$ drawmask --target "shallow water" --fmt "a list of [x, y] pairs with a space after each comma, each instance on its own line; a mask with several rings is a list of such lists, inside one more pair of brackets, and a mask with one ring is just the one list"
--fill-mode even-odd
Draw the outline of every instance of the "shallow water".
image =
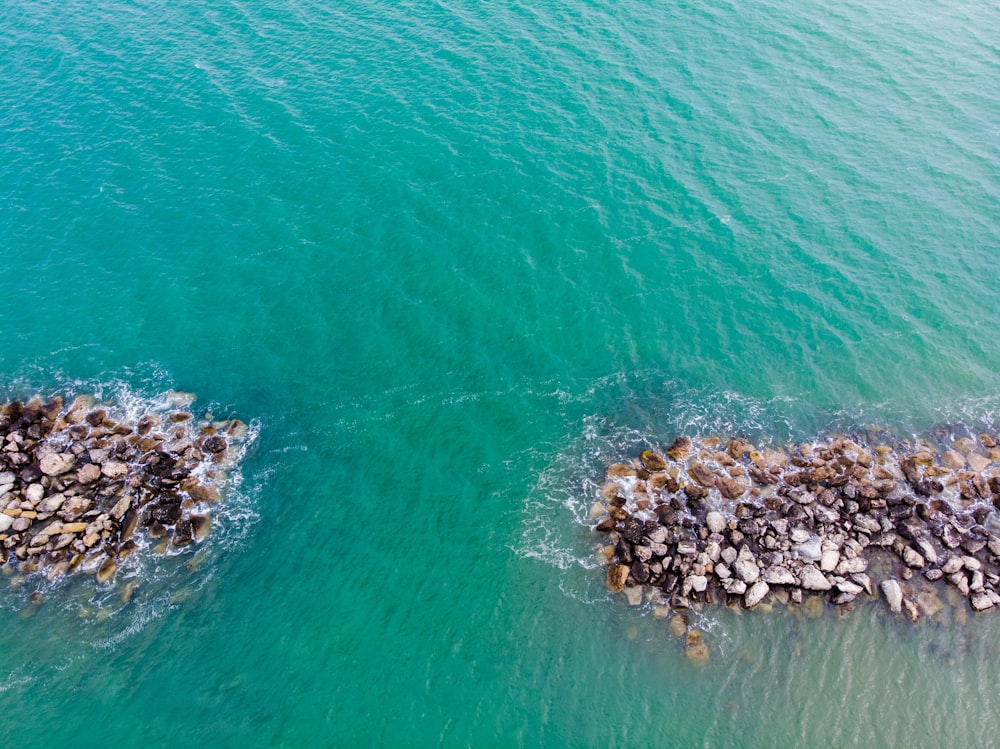
[[721, 613], [708, 624], [712, 661], [694, 669], [661, 621], [622, 606], [605, 592], [582, 518], [605, 463], [681, 434], [732, 433], [780, 441], [877, 423], [908, 434], [956, 421], [997, 425], [1000, 304], [994, 264], [1000, 250], [997, 7], [954, 3], [791, 3], [658, 5], [650, 2], [494, 3], [351, 2], [67, 3], [12, 1], [0, 6], [0, 293], [0, 395], [9, 396], [125, 386], [140, 397], [188, 389], [218, 415], [258, 420], [261, 430], [242, 468], [246, 523], [182, 584], [159, 595], [141, 588], [122, 612], [83, 620], [53, 595], [35, 609], [0, 605], [0, 709], [21, 719], [0, 725], [0, 737], [25, 749], [64, 742], [300, 746], [755, 746], [988, 745], [997, 728], [997, 616], [973, 617], [965, 627], [900, 629], [873, 610], [838, 621]]

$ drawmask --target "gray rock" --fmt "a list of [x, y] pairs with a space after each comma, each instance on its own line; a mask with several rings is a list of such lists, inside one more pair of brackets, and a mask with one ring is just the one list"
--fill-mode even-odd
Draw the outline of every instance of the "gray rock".
[[846, 580], [837, 581], [836, 588], [843, 593], [849, 594], [853, 597], [855, 597], [865, 590], [864, 588], [856, 583]]
[[880, 588], [892, 613], [901, 613], [903, 596], [901, 587], [896, 579], [891, 579], [880, 582]]
[[824, 572], [831, 572], [835, 570], [840, 560], [840, 552], [835, 548], [828, 548], [823, 549], [820, 562], [820, 569]]
[[867, 570], [868, 564], [867, 560], [861, 557], [857, 557], [849, 559], [842, 559], [836, 567], [836, 573], [842, 575], [863, 573]]
[[988, 609], [994, 606], [995, 604], [992, 598], [985, 592], [981, 591], [977, 591], [970, 596], [970, 604], [975, 611], [982, 611]]
[[822, 557], [822, 546], [819, 537], [814, 537], [794, 547], [800, 557], [808, 562], [819, 562]]
[[721, 562], [714, 566], [714, 571], [716, 575], [720, 580], [724, 580], [732, 577], [732, 573], [728, 566]]
[[752, 584], [756, 582], [759, 576], [760, 571], [754, 556], [747, 546], [743, 546], [740, 551], [737, 559], [733, 566], [736, 576], [748, 584]]
[[962, 558], [954, 556], [950, 556], [941, 567], [941, 570], [944, 574], [949, 575], [957, 572], [963, 568], [963, 562]]
[[799, 573], [801, 587], [807, 590], [824, 591], [828, 590], [833, 586], [830, 582], [819, 569], [812, 565], [804, 565]]
[[685, 595], [687, 592], [692, 590], [699, 593], [706, 591], [708, 581], [706, 576], [702, 575], [690, 575], [685, 580], [684, 591]]
[[731, 577], [721, 582], [722, 587], [729, 593], [733, 595], [743, 595], [747, 589], [746, 583], [734, 577]]
[[794, 544], [802, 544], [809, 540], [811, 534], [806, 529], [800, 528], [794, 528], [789, 535], [791, 540]]
[[732, 565], [736, 561], [738, 554], [737, 550], [731, 546], [726, 546], [721, 553], [721, 557], [725, 562], [727, 564]]
[[746, 608], [750, 609], [754, 607], [762, 601], [769, 591], [769, 587], [767, 583], [763, 581], [759, 581], [750, 586], [746, 593], [744, 601]]
[[765, 583], [772, 585], [797, 585], [799, 581], [793, 573], [785, 567], [776, 566], [766, 568], [762, 576]]

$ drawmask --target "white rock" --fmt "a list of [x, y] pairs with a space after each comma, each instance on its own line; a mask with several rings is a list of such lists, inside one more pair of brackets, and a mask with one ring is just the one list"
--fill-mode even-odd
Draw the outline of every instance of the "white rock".
[[758, 581], [751, 586], [746, 592], [744, 601], [747, 609], [752, 608], [762, 601], [769, 591], [769, 587], [767, 583], [763, 581]]
[[741, 580], [732, 577], [722, 581], [723, 588], [729, 593], [733, 595], [743, 595], [747, 589], [746, 583]]
[[795, 548], [801, 558], [809, 562], [817, 562], [821, 560], [822, 556], [822, 548], [820, 539], [817, 537], [813, 537], [802, 543], [798, 544]]
[[126, 463], [119, 461], [108, 461], [102, 464], [101, 469], [102, 474], [108, 478], [113, 479], [124, 478], [129, 472], [129, 468]]
[[737, 550], [731, 546], [726, 546], [721, 553], [721, 557], [725, 562], [727, 564], [732, 565], [736, 561], [738, 554]]
[[837, 574], [845, 575], [850, 574], [859, 574], [866, 571], [868, 563], [863, 557], [856, 557], [851, 559], [844, 559], [840, 561], [836, 568]]
[[847, 580], [837, 581], [836, 588], [842, 592], [855, 596], [864, 591], [864, 588], [856, 583]]
[[745, 582], [751, 585], [757, 581], [760, 571], [754, 556], [747, 546], [743, 546], [734, 565], [734, 571], [737, 576]]
[[950, 556], [942, 566], [941, 569], [944, 574], [949, 575], [959, 571], [963, 566], [963, 561], [961, 557]]
[[982, 591], [977, 591], [970, 596], [970, 603], [973, 609], [977, 611], [982, 611], [992, 607], [995, 605], [993, 599], [986, 593]]
[[727, 524], [725, 518], [720, 512], [714, 511], [709, 511], [706, 516], [706, 526], [711, 533], [722, 533], [725, 529]]
[[798, 584], [798, 580], [792, 572], [784, 567], [777, 566], [767, 567], [763, 574], [763, 580], [767, 583], [773, 585], [794, 585]]
[[703, 575], [691, 575], [686, 578], [684, 587], [689, 590], [692, 590], [700, 593], [705, 591], [707, 587], [707, 577]]
[[827, 548], [822, 551], [820, 563], [820, 569], [824, 572], [831, 572], [835, 570], [840, 560], [840, 552], [835, 548]]
[[45, 475], [52, 476], [57, 476], [67, 472], [72, 469], [75, 464], [75, 456], [70, 453], [58, 453], [48, 452], [41, 456], [39, 462], [39, 468]]
[[903, 602], [902, 590], [898, 582], [894, 578], [880, 582], [880, 588], [892, 613], [900, 613], [902, 608], [902, 600]]
[[809, 590], [822, 591], [829, 590], [832, 586], [830, 582], [819, 569], [812, 565], [804, 565], [799, 574], [801, 585], [804, 589]]
[[28, 501], [36, 504], [43, 499], [45, 492], [44, 487], [39, 483], [31, 483], [26, 489], [24, 495]]
[[715, 565], [714, 570], [715, 574], [720, 580], [724, 580], [728, 578], [732, 577], [732, 573], [728, 567], [728, 566], [721, 562]]
[[917, 569], [923, 568], [925, 564], [924, 558], [921, 554], [911, 547], [908, 546], [903, 548], [902, 555], [903, 562], [909, 567]]
[[0, 532], [6, 532], [14, 524], [15, 518], [5, 514], [0, 513]]

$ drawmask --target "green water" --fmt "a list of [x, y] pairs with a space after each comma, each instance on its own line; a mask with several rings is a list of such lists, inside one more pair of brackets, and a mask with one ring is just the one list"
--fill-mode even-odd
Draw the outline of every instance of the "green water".
[[0, 395], [96, 390], [142, 400], [175, 388], [197, 392], [200, 407], [254, 422], [259, 432], [245, 461], [233, 511], [195, 573], [154, 575], [106, 619], [79, 617], [79, 589], [47, 590], [44, 604], [25, 607], [25, 590], [0, 590], [0, 743], [4, 746], [439, 746], [558, 747], [993, 746], [1000, 723], [1000, 616], [910, 630], [869, 609], [841, 621], [716, 612], [705, 619], [713, 659], [695, 669], [661, 622], [606, 595], [583, 518], [604, 464], [682, 434], [737, 433], [772, 442], [875, 422], [905, 432], [944, 423], [997, 424], [1000, 407], [1000, 178], [1000, 9], [981, 2], [812, 3], [498, 2], [66, 2], [6, 0], [0, 8]]

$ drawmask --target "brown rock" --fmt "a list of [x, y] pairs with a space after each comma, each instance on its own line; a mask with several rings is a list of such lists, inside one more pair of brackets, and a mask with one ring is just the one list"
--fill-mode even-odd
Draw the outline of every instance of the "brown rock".
[[709, 488], [715, 486], [717, 480], [715, 474], [708, 467], [701, 463], [695, 462], [689, 467], [688, 472], [691, 478], [703, 487]]
[[613, 564], [609, 566], [607, 574], [607, 586], [612, 593], [619, 593], [624, 589], [625, 583], [628, 578], [631, 569], [627, 565]]

